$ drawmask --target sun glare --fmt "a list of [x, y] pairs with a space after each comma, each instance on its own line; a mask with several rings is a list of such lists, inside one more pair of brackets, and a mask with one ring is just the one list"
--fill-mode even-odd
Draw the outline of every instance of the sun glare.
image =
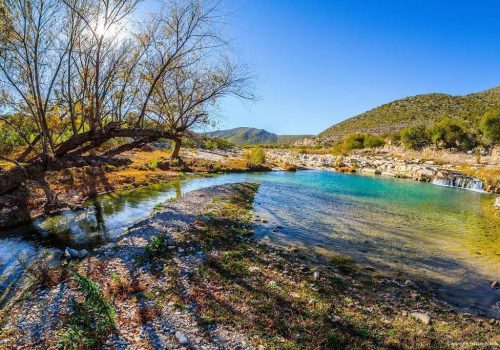
[[105, 20], [100, 20], [96, 27], [95, 31], [96, 35], [100, 37], [102, 36], [106, 39], [110, 39], [118, 41], [124, 40], [128, 35], [128, 23], [124, 20], [114, 24], [110, 25], [105, 25]]

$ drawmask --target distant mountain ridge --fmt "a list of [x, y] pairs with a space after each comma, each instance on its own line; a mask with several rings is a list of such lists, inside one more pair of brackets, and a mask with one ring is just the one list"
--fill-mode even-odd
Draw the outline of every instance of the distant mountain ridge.
[[279, 135], [266, 131], [267, 130], [248, 127], [239, 127], [231, 129], [213, 131], [204, 133], [208, 137], [225, 139], [226, 140], [237, 145], [271, 144], [281, 144], [290, 143], [298, 139], [307, 137], [312, 135]]
[[480, 92], [461, 96], [455, 96], [439, 93], [423, 94], [399, 99], [380, 106], [333, 125], [319, 134], [320, 139], [340, 139], [347, 134], [359, 132], [377, 134], [385, 134], [398, 131], [409, 126], [422, 124], [429, 125], [446, 117], [455, 118], [474, 123], [474, 118], [479, 118], [488, 110], [500, 108], [500, 86]]

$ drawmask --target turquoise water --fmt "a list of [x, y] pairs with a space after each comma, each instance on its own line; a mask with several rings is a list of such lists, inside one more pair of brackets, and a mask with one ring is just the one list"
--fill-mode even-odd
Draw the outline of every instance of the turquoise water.
[[269, 223], [256, 222], [256, 239], [267, 237], [278, 244], [299, 245], [327, 254], [333, 251], [350, 255], [363, 265], [369, 265], [391, 278], [411, 279], [434, 289], [437, 295], [461, 307], [493, 315], [499, 311], [494, 305], [500, 301], [499, 291], [491, 290], [489, 280], [500, 279], [500, 218], [492, 208], [492, 196], [485, 194], [405, 180], [373, 176], [363, 176], [325, 171], [300, 171], [293, 173], [281, 172], [225, 175], [174, 182], [102, 196], [88, 202], [85, 210], [65, 213], [45, 220], [38, 220], [32, 225], [4, 232], [2, 246], [11, 245], [11, 249], [0, 250], [0, 260], [5, 271], [11, 271], [16, 256], [34, 251], [42, 245], [84, 247], [92, 247], [114, 239], [135, 222], [149, 215], [156, 205], [172, 198], [178, 198], [188, 191], [219, 184], [244, 181], [259, 182], [261, 186], [255, 200], [255, 214], [266, 219]]

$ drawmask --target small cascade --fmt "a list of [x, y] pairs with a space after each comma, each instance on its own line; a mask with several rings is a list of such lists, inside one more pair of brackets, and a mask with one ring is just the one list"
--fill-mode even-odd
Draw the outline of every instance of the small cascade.
[[483, 183], [481, 180], [459, 174], [450, 174], [446, 177], [440, 178], [436, 177], [432, 179], [432, 183], [439, 186], [452, 187], [460, 188], [479, 192], [483, 192]]

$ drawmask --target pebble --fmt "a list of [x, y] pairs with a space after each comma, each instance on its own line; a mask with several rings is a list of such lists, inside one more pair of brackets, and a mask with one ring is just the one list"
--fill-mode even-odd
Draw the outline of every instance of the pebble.
[[417, 312], [413, 312], [412, 311], [411, 316], [423, 323], [427, 325], [429, 325], [431, 321], [431, 319], [429, 315], [425, 313]]
[[316, 270], [313, 274], [313, 278], [314, 280], [318, 280], [320, 275], [321, 274], [317, 271]]
[[492, 289], [496, 289], [500, 288], [500, 283], [496, 280], [492, 282], [491, 287]]
[[415, 282], [414, 282], [410, 280], [406, 280], [404, 283], [405, 286], [408, 287], [412, 288], [416, 288], [418, 287]]
[[249, 271], [252, 273], [256, 274], [260, 273], [261, 270], [259, 270], [261, 269], [255, 266], [253, 266], [249, 268]]
[[178, 330], [175, 334], [176, 337], [178, 341], [181, 345], [187, 345], [189, 342], [188, 338], [181, 332], [179, 331]]
[[331, 321], [334, 323], [339, 323], [341, 321], [341, 317], [337, 315], [335, 315], [331, 317]]

